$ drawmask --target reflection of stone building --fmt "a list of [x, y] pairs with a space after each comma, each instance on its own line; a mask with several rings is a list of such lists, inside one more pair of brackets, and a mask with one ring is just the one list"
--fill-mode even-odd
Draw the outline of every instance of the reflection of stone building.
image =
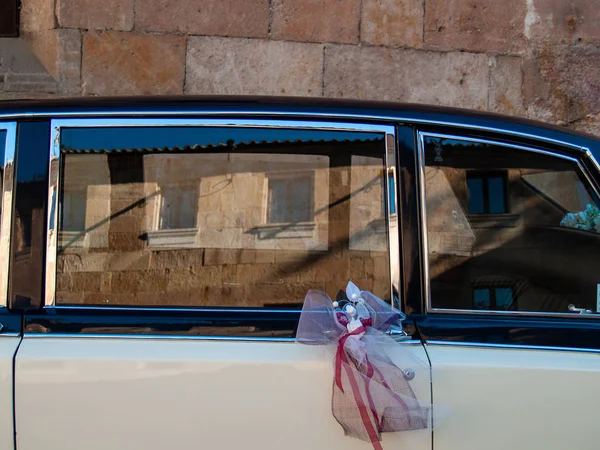
[[373, 290], [380, 296], [389, 297], [389, 261], [383, 202], [383, 143], [371, 142], [300, 144], [249, 146], [235, 151], [175, 153], [155, 150], [96, 154], [65, 154], [58, 268], [57, 302], [123, 305], [257, 306], [280, 305], [299, 306], [309, 288], [323, 289], [333, 296], [352, 278], [362, 289]]
[[571, 162], [541, 155], [528, 156], [526, 162], [518, 152], [512, 155], [508, 149], [492, 150], [472, 147], [468, 153], [450, 146], [444, 149], [444, 161], [436, 163], [433, 155], [427, 159], [426, 177], [428, 242], [430, 259], [431, 295], [434, 308], [509, 309], [535, 311], [567, 312], [570, 302], [595, 308], [597, 278], [590, 259], [581, 256], [590, 253], [584, 248], [597, 244], [600, 235], [562, 228], [559, 224], [567, 212], [577, 212], [593, 201], [578, 178], [575, 166]]

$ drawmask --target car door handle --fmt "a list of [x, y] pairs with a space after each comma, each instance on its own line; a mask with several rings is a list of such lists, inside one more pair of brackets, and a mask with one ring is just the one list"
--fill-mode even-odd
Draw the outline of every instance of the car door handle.
[[575, 304], [571, 304], [569, 305], [568, 306], [568, 310], [571, 312], [576, 312], [580, 314], [591, 314], [594, 313], [590, 310], [583, 308], [579, 308], [574, 305]]
[[400, 342], [404, 341], [411, 340], [411, 336], [408, 335], [401, 327], [397, 326], [391, 326], [386, 332], [386, 333], [397, 341]]

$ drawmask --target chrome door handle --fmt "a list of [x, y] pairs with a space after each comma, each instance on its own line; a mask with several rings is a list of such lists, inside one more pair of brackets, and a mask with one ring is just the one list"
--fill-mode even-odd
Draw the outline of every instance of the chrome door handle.
[[579, 308], [574, 305], [575, 304], [571, 304], [569, 305], [568, 306], [568, 310], [571, 312], [576, 312], [580, 314], [591, 314], [594, 313], [590, 310], [583, 308]]
[[397, 341], [400, 342], [410, 340], [411, 338], [401, 327], [392, 325], [385, 333], [393, 338]]

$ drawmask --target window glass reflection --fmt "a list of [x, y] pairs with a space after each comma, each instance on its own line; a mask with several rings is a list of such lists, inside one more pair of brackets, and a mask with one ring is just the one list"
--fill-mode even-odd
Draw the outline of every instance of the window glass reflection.
[[293, 130], [208, 128], [194, 129], [161, 127], [161, 129], [104, 129], [100, 135], [95, 129], [64, 130], [61, 143], [62, 175], [60, 194], [59, 247], [56, 304], [81, 304], [143, 306], [273, 307], [300, 308], [308, 289], [322, 289], [332, 297], [351, 279], [359, 286], [388, 300], [390, 290], [387, 227], [382, 209], [385, 146], [382, 134]]
[[428, 137], [425, 142], [425, 184], [431, 301], [434, 308], [555, 312], [567, 313], [570, 304], [596, 311], [599, 267], [594, 248], [600, 246], [600, 212], [597, 200], [576, 162], [542, 153], [474, 142]]

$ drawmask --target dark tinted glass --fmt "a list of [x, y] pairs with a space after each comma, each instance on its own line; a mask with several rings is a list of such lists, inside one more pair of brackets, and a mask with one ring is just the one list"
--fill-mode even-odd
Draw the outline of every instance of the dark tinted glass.
[[600, 247], [600, 211], [595, 193], [575, 161], [542, 153], [467, 141], [427, 138], [425, 149], [425, 183], [431, 301], [434, 308], [497, 310], [568, 313], [570, 304], [596, 311], [600, 264], [597, 254]]
[[469, 212], [472, 214], [482, 214], [485, 212], [484, 207], [484, 186], [483, 179], [479, 177], [472, 177], [467, 179], [467, 182], [469, 194]]
[[504, 196], [505, 186], [505, 182], [504, 178], [500, 177], [491, 177], [487, 179], [488, 184], [489, 206], [489, 214], [495, 214], [506, 213], [505, 200]]
[[46, 210], [48, 186], [48, 163], [50, 127], [48, 122], [26, 122], [19, 124], [17, 132], [16, 181], [14, 196], [14, 209], [11, 248], [9, 295], [11, 306], [15, 308], [36, 308], [41, 307], [46, 228]]

